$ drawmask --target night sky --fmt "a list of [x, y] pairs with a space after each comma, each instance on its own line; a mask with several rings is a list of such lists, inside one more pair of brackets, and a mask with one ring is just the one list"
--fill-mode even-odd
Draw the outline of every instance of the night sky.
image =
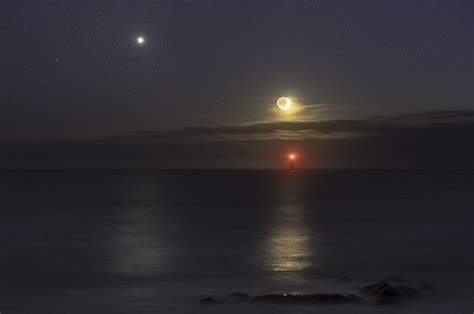
[[[0, 0], [0, 35], [2, 39], [0, 66], [0, 155], [0, 168], [284, 168], [283, 158], [290, 150], [299, 153], [302, 168], [326, 168], [473, 167], [474, 154], [471, 141], [474, 137], [474, 2], [469, 0], [359, 0], [260, 0], [190, 0], [106, 1], [102, 0], [64, 1]], [[292, 112], [280, 112], [274, 104], [280, 96], [288, 96], [296, 103]], [[136, 41], [142, 35], [143, 43]]]

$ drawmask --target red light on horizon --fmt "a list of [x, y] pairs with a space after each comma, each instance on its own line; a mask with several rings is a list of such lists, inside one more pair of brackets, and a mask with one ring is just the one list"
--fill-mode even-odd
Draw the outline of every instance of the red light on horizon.
[[297, 157], [293, 154], [290, 154], [289, 157], [292, 161], [293, 160]]

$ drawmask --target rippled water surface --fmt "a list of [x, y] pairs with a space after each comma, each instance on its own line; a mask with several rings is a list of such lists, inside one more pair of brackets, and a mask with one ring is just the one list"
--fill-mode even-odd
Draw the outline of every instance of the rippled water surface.
[[[474, 260], [472, 223], [474, 219], [474, 172], [468, 171], [250, 171], [154, 171], [128, 172], [72, 171], [4, 172], [0, 174], [1, 200], [0, 313], [119, 313], [142, 312], [173, 313], [302, 313], [315, 311], [312, 307], [286, 308], [267, 306], [248, 306], [204, 308], [197, 303], [202, 296], [242, 291], [251, 294], [261, 293], [355, 291], [365, 280], [391, 276], [427, 281], [436, 286], [438, 292], [418, 304], [382, 309], [367, 305], [322, 307], [324, 313], [405, 312], [456, 313], [473, 312]], [[340, 281], [345, 276], [353, 278], [349, 283]]]

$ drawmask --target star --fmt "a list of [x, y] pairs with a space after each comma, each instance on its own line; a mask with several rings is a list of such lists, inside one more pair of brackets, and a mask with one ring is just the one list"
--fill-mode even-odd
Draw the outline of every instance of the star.
[[140, 45], [143, 45], [145, 42], [145, 38], [143, 36], [139, 36], [136, 38], [136, 42]]

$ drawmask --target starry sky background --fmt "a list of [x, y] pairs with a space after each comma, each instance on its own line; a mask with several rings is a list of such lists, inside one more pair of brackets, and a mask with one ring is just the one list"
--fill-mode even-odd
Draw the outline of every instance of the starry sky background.
[[[472, 147], [474, 107], [474, 2], [467, 0], [404, 0], [390, 1], [368, 0], [252, 0], [148, 0], [144, 1], [66, 0], [0, 0], [0, 34], [3, 43], [0, 53], [0, 142], [0, 168], [7, 168], [280, 168], [285, 153], [296, 150], [301, 156], [301, 165], [308, 168], [423, 167], [472, 167], [474, 158]], [[275, 111], [275, 102], [279, 96], [291, 96], [299, 105], [297, 113], [285, 116]], [[143, 45], [136, 44], [137, 35], [146, 38]]]

